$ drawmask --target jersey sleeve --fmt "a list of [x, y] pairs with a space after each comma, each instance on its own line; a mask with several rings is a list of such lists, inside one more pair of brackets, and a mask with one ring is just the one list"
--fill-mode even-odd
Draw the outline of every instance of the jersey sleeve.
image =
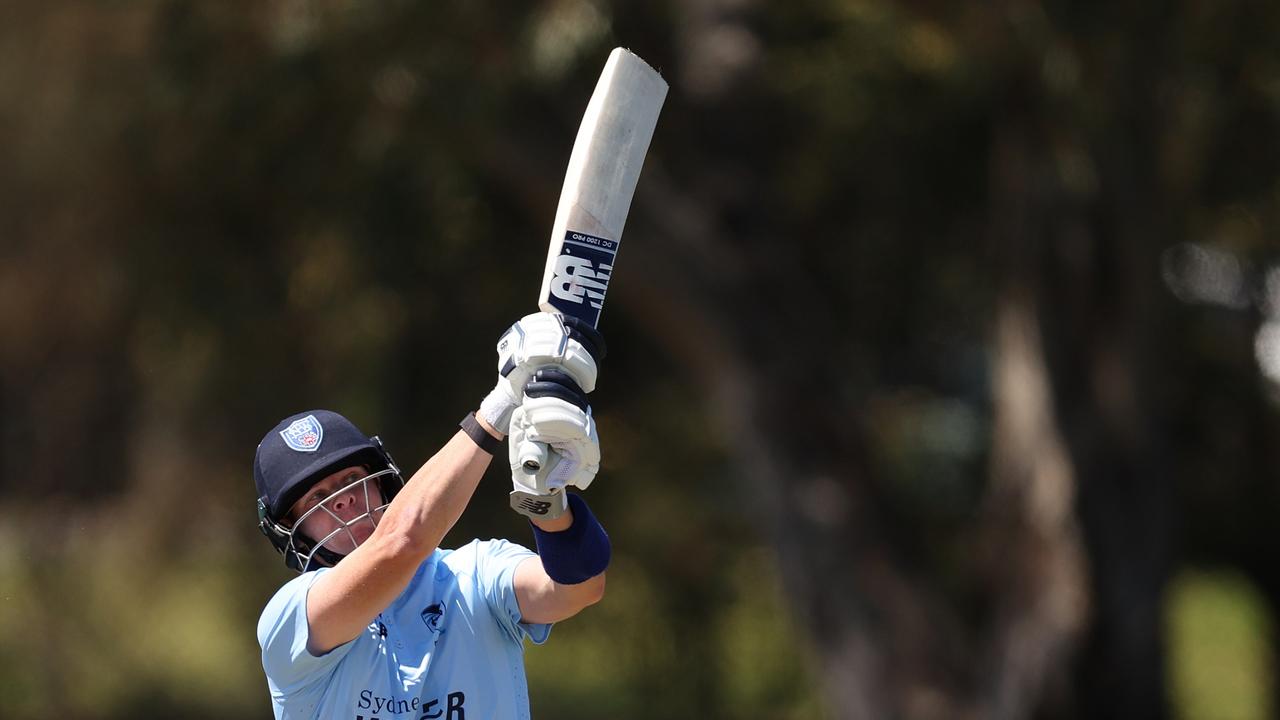
[[535, 644], [542, 644], [548, 639], [552, 624], [523, 623], [514, 586], [515, 571], [519, 563], [537, 554], [523, 546], [504, 540], [475, 541], [474, 548], [476, 555], [477, 581], [489, 607], [500, 624], [515, 642], [520, 643], [527, 637]]
[[320, 575], [329, 569], [325, 568], [300, 575], [281, 588], [264, 609], [257, 628], [258, 639], [262, 650], [262, 662], [273, 697], [280, 699], [288, 698], [317, 682], [328, 678], [354, 643], [348, 642], [321, 656], [313, 655], [307, 648], [309, 629], [306, 612], [306, 600], [308, 592]]

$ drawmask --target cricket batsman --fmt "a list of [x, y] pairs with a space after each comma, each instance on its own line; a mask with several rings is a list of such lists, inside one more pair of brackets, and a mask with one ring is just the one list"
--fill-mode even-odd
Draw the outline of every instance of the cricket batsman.
[[[544, 643], [554, 623], [571, 617], [602, 598], [611, 550], [609, 537], [581, 497], [566, 488], [586, 489], [600, 466], [599, 440], [586, 393], [594, 389], [605, 343], [591, 325], [555, 314], [537, 313], [519, 320], [498, 340], [498, 383], [448, 442], [406, 481], [378, 437], [369, 437], [338, 413], [313, 409], [284, 418], [259, 444], [253, 466], [260, 528], [298, 576], [285, 583], [261, 612], [257, 633], [275, 717], [281, 720], [512, 720], [530, 718], [523, 660], [524, 639]], [[452, 551], [437, 547], [464, 510], [489, 463], [509, 434], [513, 484], [512, 506], [530, 518], [536, 551], [505, 540], [474, 540]], [[521, 462], [531, 449], [541, 449], [538, 464]]]

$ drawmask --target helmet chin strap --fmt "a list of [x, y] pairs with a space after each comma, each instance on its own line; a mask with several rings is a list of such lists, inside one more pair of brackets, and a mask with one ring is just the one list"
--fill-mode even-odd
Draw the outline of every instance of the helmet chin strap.
[[304, 572], [318, 569], [326, 567], [332, 567], [346, 556], [331, 551], [326, 548], [321, 547], [314, 550], [309, 557], [305, 566], [301, 568], [300, 572]]

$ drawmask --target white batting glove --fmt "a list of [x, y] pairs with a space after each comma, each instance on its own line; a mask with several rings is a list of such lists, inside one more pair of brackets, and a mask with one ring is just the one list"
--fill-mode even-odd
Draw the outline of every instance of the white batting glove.
[[585, 397], [562, 372], [544, 370], [539, 372], [528, 386], [525, 401], [514, 410], [510, 426], [509, 458], [513, 482], [511, 505], [517, 512], [534, 518], [553, 519], [565, 510], [567, 499], [565, 488], [570, 485], [586, 490], [599, 470], [601, 455], [596, 426]]
[[604, 343], [598, 332], [575, 318], [541, 312], [526, 316], [509, 328], [498, 341], [498, 377], [496, 385], [482, 401], [477, 414], [498, 431], [508, 434], [512, 412], [524, 397], [524, 387], [539, 368], [557, 367], [565, 371], [582, 390], [588, 392], [594, 389], [598, 370], [596, 354], [602, 359], [604, 354]]

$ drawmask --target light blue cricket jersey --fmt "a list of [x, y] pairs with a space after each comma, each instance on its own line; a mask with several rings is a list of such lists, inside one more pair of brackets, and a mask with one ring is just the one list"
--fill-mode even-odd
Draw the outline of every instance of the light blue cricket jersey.
[[257, 629], [275, 716], [279, 720], [528, 720], [529, 704], [523, 661], [523, 641], [526, 637], [539, 644], [546, 640], [552, 625], [522, 623], [513, 583], [515, 567], [534, 552], [504, 540], [476, 541], [456, 550], [437, 550], [419, 568], [407, 588], [360, 636], [318, 658], [306, 650], [309, 632], [304, 601], [310, 587], [327, 568], [305, 573], [283, 586], [266, 606]]

